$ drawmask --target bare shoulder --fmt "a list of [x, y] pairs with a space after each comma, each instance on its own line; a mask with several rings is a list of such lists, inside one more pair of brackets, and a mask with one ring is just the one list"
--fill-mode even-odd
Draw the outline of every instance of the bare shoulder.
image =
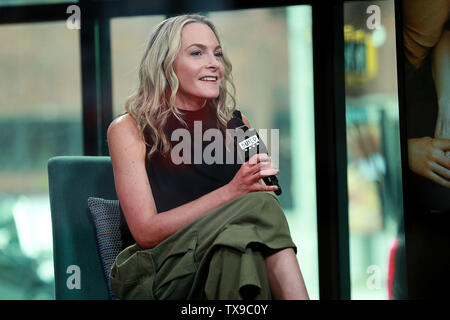
[[108, 143], [111, 156], [115, 156], [118, 155], [123, 156], [124, 153], [128, 153], [132, 154], [137, 155], [145, 154], [146, 147], [145, 140], [137, 125], [136, 121], [128, 114], [125, 114], [115, 119], [109, 126], [107, 134]]
[[129, 114], [125, 114], [118, 117], [112, 121], [108, 128], [107, 136], [108, 134], [108, 140], [113, 139], [119, 138], [123, 138], [137, 140], [144, 140], [135, 120]]

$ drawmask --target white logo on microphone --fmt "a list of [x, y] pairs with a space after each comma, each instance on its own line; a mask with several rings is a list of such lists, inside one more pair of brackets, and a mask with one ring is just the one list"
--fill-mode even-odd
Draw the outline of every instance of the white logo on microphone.
[[239, 145], [243, 151], [247, 151], [247, 150], [252, 148], [253, 147], [257, 147], [259, 144], [259, 140], [257, 136], [255, 135], [254, 135], [239, 143]]

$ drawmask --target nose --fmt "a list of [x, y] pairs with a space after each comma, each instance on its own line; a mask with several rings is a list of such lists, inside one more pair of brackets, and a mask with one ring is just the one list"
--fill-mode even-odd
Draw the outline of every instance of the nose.
[[221, 62], [220, 61], [220, 57], [218, 57], [213, 53], [209, 55], [208, 62], [208, 67], [214, 69], [220, 68], [219, 67]]

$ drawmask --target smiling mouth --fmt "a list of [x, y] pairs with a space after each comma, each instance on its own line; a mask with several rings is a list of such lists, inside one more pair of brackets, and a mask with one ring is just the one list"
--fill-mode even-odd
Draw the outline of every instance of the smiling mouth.
[[207, 76], [209, 77], [203, 77], [199, 79], [202, 81], [216, 82], [217, 81], [217, 77], [213, 77]]

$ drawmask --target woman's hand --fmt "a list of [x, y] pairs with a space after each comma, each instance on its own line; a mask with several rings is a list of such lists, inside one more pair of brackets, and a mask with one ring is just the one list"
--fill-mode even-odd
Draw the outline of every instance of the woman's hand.
[[426, 137], [421, 138], [408, 139], [408, 154], [409, 166], [412, 171], [429, 179], [447, 188], [450, 188], [450, 159], [445, 153], [450, 150], [450, 139], [442, 139]]
[[279, 170], [274, 166], [267, 154], [255, 154], [246, 162], [241, 165], [241, 167], [232, 180], [227, 185], [229, 192], [237, 197], [244, 195], [251, 192], [262, 191], [274, 191], [278, 188], [275, 186], [267, 186], [261, 183], [260, 180], [265, 177], [279, 174]]

